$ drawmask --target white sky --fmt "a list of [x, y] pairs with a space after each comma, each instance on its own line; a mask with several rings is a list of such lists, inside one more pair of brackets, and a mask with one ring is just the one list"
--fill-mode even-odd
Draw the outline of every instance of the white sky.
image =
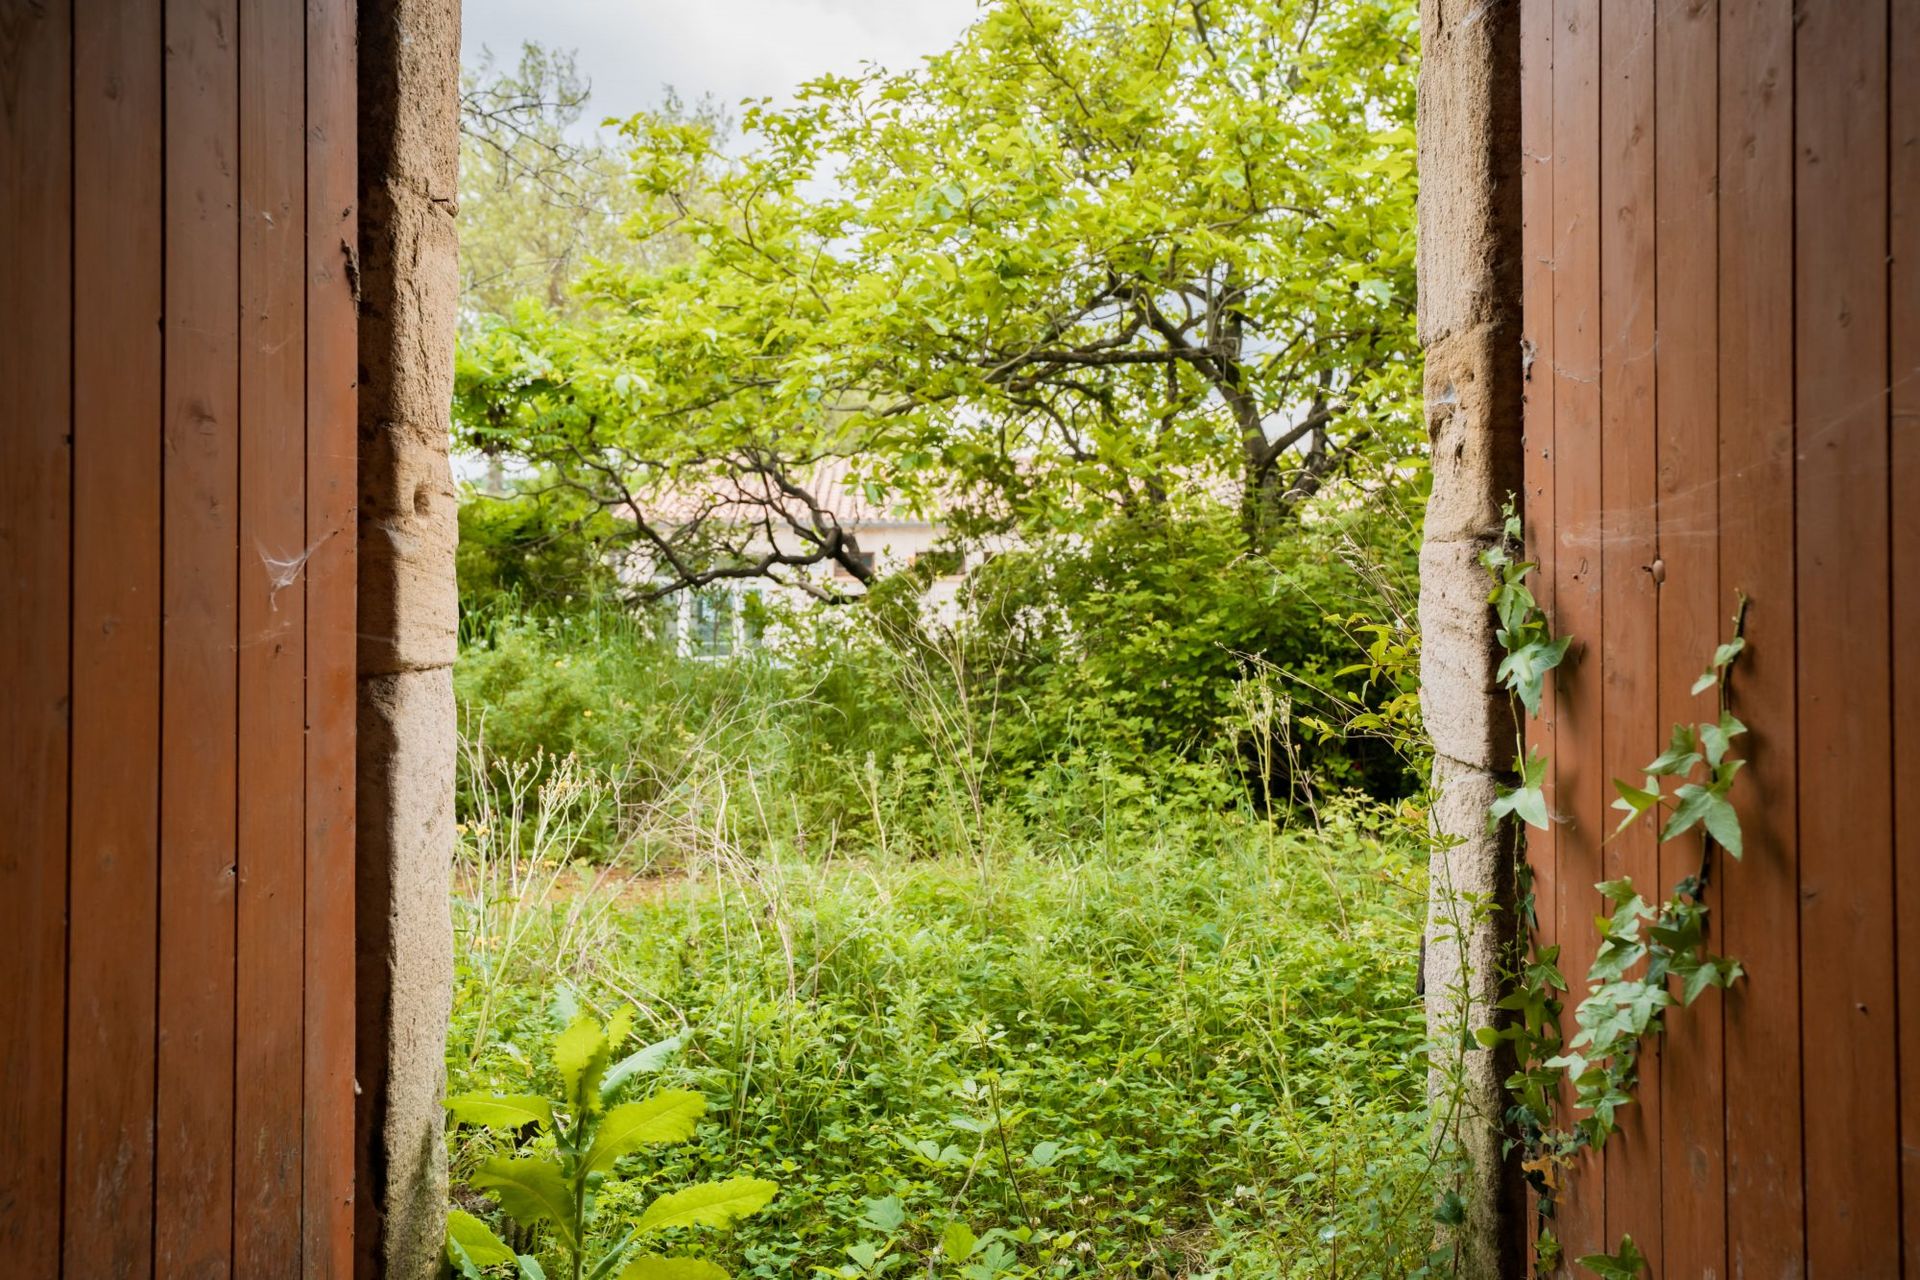
[[827, 71], [850, 72], [867, 60], [897, 69], [949, 46], [976, 15], [976, 0], [464, 0], [463, 56], [472, 63], [485, 44], [501, 63], [512, 65], [524, 40], [577, 51], [580, 68], [593, 82], [589, 119], [628, 115], [657, 103], [664, 85], [671, 85], [690, 101], [710, 93], [730, 109], [745, 97], [771, 96], [783, 100], [796, 83]]

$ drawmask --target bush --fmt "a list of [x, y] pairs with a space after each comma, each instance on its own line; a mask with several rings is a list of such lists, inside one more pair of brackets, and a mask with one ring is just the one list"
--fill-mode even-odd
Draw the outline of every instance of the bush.
[[[1334, 720], [1373, 697], [1343, 672], [1363, 657], [1363, 646], [1341, 619], [1389, 613], [1391, 592], [1405, 592], [1416, 568], [1408, 526], [1369, 513], [1300, 528], [1296, 536], [1261, 554], [1249, 553], [1237, 513], [1215, 505], [1130, 514], [1110, 520], [1085, 539], [997, 556], [977, 575], [966, 623], [1005, 643], [1009, 657], [993, 673], [1004, 699], [1019, 708], [999, 740], [1000, 761], [1018, 774], [1064, 759], [1106, 758], [1147, 776], [1174, 777], [1188, 785], [1216, 788], [1226, 779], [1217, 767], [1224, 749], [1244, 771], [1255, 759], [1275, 762], [1282, 776], [1243, 779], [1283, 795], [1298, 790], [1301, 769], [1332, 789], [1357, 785], [1384, 799], [1412, 790], [1403, 761], [1363, 739], [1327, 743], [1301, 723], [1306, 714]], [[1287, 740], [1249, 750], [1242, 686], [1263, 671], [1277, 672], [1293, 714], [1270, 728]], [[1355, 524], [1366, 524], [1365, 542], [1384, 549], [1358, 554]]]
[[[536, 1052], [556, 990], [600, 1016], [637, 1002], [643, 1040], [682, 1036], [683, 1053], [659, 1085], [700, 1091], [718, 1121], [693, 1145], [650, 1157], [633, 1193], [609, 1183], [602, 1218], [615, 1224], [645, 1201], [641, 1190], [753, 1168], [781, 1181], [782, 1198], [713, 1256], [739, 1275], [925, 1275], [952, 1222], [1003, 1244], [986, 1276], [1316, 1276], [1419, 1273], [1430, 1243], [1433, 1179], [1449, 1169], [1425, 1134], [1423, 1020], [1414, 987], [1423, 888], [1422, 849], [1368, 807], [1336, 804], [1319, 832], [1121, 806], [1028, 824], [1028, 840], [1002, 845], [990, 863], [952, 853], [907, 861], [848, 851], [830, 860], [790, 857], [778, 800], [744, 776], [702, 831], [689, 831], [675, 878], [599, 872], [593, 889], [556, 896], [568, 873], [537, 854], [508, 868], [494, 834], [467, 833], [456, 910], [461, 950], [450, 1063], [453, 1089], [522, 1094], [554, 1085]], [[491, 1151], [474, 1142], [456, 1149], [456, 1185]], [[550, 799], [563, 807], [591, 804], [576, 779]], [[565, 822], [529, 813], [523, 821], [551, 831]]]

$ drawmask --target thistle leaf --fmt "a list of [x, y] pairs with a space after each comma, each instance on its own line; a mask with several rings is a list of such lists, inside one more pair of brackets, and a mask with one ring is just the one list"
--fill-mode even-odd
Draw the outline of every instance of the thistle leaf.
[[700, 1093], [671, 1089], [640, 1102], [624, 1104], [611, 1109], [601, 1121], [596, 1139], [586, 1158], [588, 1172], [603, 1172], [611, 1168], [617, 1159], [646, 1145], [681, 1142], [693, 1137], [697, 1120], [706, 1110], [706, 1100]]
[[698, 1184], [660, 1196], [643, 1213], [637, 1226], [644, 1233], [684, 1226], [727, 1227], [738, 1219], [756, 1212], [767, 1204], [778, 1190], [777, 1183], [763, 1179], [736, 1178], [718, 1182]]

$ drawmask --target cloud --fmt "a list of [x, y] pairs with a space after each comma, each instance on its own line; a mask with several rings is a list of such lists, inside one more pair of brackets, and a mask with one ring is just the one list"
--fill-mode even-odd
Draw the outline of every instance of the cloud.
[[663, 85], [671, 85], [690, 100], [710, 93], [729, 107], [748, 97], [787, 98], [796, 83], [828, 71], [851, 72], [867, 61], [900, 68], [948, 47], [977, 14], [977, 0], [465, 0], [463, 41], [468, 62], [475, 60], [484, 44], [504, 63], [514, 59], [523, 40], [577, 51], [580, 65], [593, 83], [592, 112], [602, 116], [625, 116], [658, 102]]

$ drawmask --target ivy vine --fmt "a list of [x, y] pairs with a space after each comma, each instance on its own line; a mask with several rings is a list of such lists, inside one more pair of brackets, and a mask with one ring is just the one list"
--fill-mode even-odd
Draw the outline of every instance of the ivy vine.
[[[1746, 727], [1732, 714], [1730, 679], [1743, 651], [1747, 600], [1740, 596], [1730, 640], [1718, 646], [1691, 693], [1716, 693], [1714, 720], [1674, 725], [1666, 749], [1646, 766], [1641, 786], [1614, 779], [1614, 808], [1626, 814], [1609, 840], [1648, 815], [1663, 816], [1658, 837], [1662, 843], [1698, 833], [1701, 861], [1656, 907], [1625, 877], [1595, 886], [1613, 909], [1599, 923], [1601, 939], [1574, 1017], [1576, 1032], [1563, 1042], [1560, 1021], [1569, 984], [1560, 967], [1558, 946], [1533, 948], [1530, 940], [1537, 926], [1532, 873], [1525, 856], [1527, 828], [1547, 829], [1552, 821], [1544, 793], [1549, 757], [1525, 743], [1525, 718], [1538, 718], [1547, 677], [1567, 658], [1571, 636], [1556, 636], [1526, 581], [1539, 566], [1524, 558], [1521, 521], [1508, 501], [1501, 540], [1480, 557], [1494, 584], [1489, 598], [1498, 622], [1497, 639], [1505, 654], [1496, 676], [1516, 705], [1515, 786], [1500, 789], [1488, 821], [1514, 823], [1517, 864], [1516, 907], [1523, 928], [1506, 966], [1500, 1023], [1475, 1031], [1481, 1046], [1511, 1045], [1517, 1066], [1508, 1080], [1507, 1152], [1517, 1147], [1535, 1200], [1534, 1249], [1540, 1267], [1557, 1267], [1561, 1250], [1552, 1228], [1564, 1171], [1583, 1149], [1600, 1149], [1618, 1128], [1618, 1113], [1634, 1100], [1642, 1044], [1662, 1030], [1667, 1009], [1690, 1005], [1709, 987], [1729, 988], [1744, 973], [1739, 962], [1708, 950], [1705, 896], [1719, 849], [1738, 859], [1742, 854], [1740, 823], [1730, 792], [1745, 761], [1733, 752]], [[1606, 1280], [1629, 1280], [1642, 1274], [1647, 1263], [1630, 1236], [1615, 1253], [1586, 1255], [1576, 1262]], [[1563, 1081], [1571, 1085], [1576, 1116], [1566, 1128], [1555, 1124], [1554, 1101]]]

